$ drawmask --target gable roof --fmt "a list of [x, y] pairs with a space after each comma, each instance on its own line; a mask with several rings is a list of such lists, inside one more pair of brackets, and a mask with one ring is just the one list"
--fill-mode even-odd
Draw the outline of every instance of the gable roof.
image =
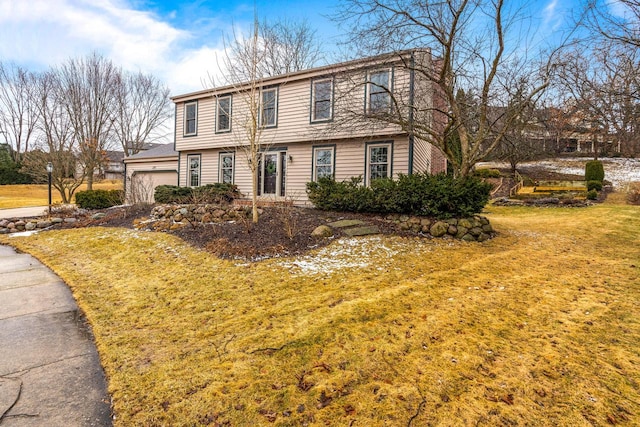
[[163, 144], [151, 149], [126, 157], [124, 161], [131, 160], [137, 160], [157, 158], [166, 157], [178, 157], [178, 152], [174, 150], [174, 146], [172, 142], [168, 144]]

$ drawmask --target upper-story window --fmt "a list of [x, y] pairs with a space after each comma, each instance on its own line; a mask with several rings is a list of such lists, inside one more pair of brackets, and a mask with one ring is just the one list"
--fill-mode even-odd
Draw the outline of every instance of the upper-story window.
[[260, 120], [260, 125], [264, 127], [275, 127], [277, 124], [277, 108], [278, 92], [276, 87], [272, 88], [264, 89], [261, 91]]
[[369, 73], [367, 81], [367, 112], [372, 114], [389, 112], [391, 107], [391, 98], [390, 94], [391, 88], [391, 73], [389, 69], [385, 69], [383, 70], [379, 70]]
[[316, 80], [312, 81], [311, 114], [311, 121], [314, 122], [331, 120], [333, 111], [333, 79], [326, 79]]
[[225, 96], [219, 97], [218, 96], [216, 110], [217, 108], [216, 132], [229, 132], [231, 129], [231, 108], [232, 98], [230, 94]]
[[185, 103], [184, 108], [184, 134], [185, 136], [197, 134], [197, 102], [195, 101], [193, 102]]

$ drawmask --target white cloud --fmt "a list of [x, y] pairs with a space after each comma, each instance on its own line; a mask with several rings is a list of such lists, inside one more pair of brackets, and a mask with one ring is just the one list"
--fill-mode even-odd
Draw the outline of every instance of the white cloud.
[[[213, 72], [217, 70], [214, 52], [220, 52], [218, 48], [207, 46], [190, 47], [195, 41], [195, 35], [188, 31], [176, 28], [149, 12], [134, 10], [126, 0], [32, 0], [28, 1], [0, 0], [0, 58], [4, 61], [13, 61], [32, 69], [42, 69], [59, 64], [71, 57], [84, 56], [95, 50], [125, 69], [152, 73], [166, 82], [173, 94], [202, 89], [200, 78], [206, 76], [207, 71]], [[219, 40], [207, 40], [215, 46]]]

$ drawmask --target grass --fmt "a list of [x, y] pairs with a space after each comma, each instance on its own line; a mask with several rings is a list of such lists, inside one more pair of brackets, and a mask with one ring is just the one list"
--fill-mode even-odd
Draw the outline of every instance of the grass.
[[[48, 203], [48, 184], [25, 184], [23, 185], [0, 185], [0, 209], [15, 208], [37, 206], [46, 206]], [[108, 180], [94, 183], [94, 189], [102, 189], [109, 190], [122, 188], [122, 182], [115, 180]], [[56, 189], [52, 187], [52, 203], [61, 203], [61, 198]], [[77, 191], [86, 190], [86, 184], [83, 184]]]
[[2, 240], [39, 257], [68, 283], [93, 327], [100, 356], [107, 375], [118, 426], [147, 425], [334, 425], [401, 426], [523, 425], [585, 426], [640, 422], [640, 208], [613, 203], [584, 208], [489, 207], [489, 217], [500, 235], [484, 244], [373, 237], [337, 242], [311, 256], [249, 263], [219, 260], [167, 234], [103, 228], [75, 229]]

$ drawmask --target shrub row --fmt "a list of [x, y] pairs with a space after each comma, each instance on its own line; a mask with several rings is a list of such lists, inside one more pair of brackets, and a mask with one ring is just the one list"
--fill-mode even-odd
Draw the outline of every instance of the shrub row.
[[215, 183], [197, 187], [184, 187], [169, 185], [163, 185], [156, 187], [154, 195], [156, 203], [170, 203], [187, 204], [192, 203], [196, 204], [203, 203], [227, 203], [232, 201], [240, 195], [236, 185], [219, 183]]
[[439, 218], [468, 217], [480, 212], [489, 200], [491, 185], [475, 177], [456, 179], [448, 175], [442, 174], [437, 175], [421, 174], [404, 175], [400, 174], [397, 181], [389, 178], [374, 180], [369, 187], [362, 186], [362, 178], [353, 178], [349, 181], [337, 182], [332, 178], [322, 178], [316, 182], [307, 182], [307, 192], [310, 200], [316, 208], [325, 210], [389, 214], [393, 213], [415, 215]]
[[124, 199], [124, 194], [123, 190], [88, 190], [77, 192], [75, 196], [76, 204], [80, 207], [86, 209], [102, 209], [121, 204]]

